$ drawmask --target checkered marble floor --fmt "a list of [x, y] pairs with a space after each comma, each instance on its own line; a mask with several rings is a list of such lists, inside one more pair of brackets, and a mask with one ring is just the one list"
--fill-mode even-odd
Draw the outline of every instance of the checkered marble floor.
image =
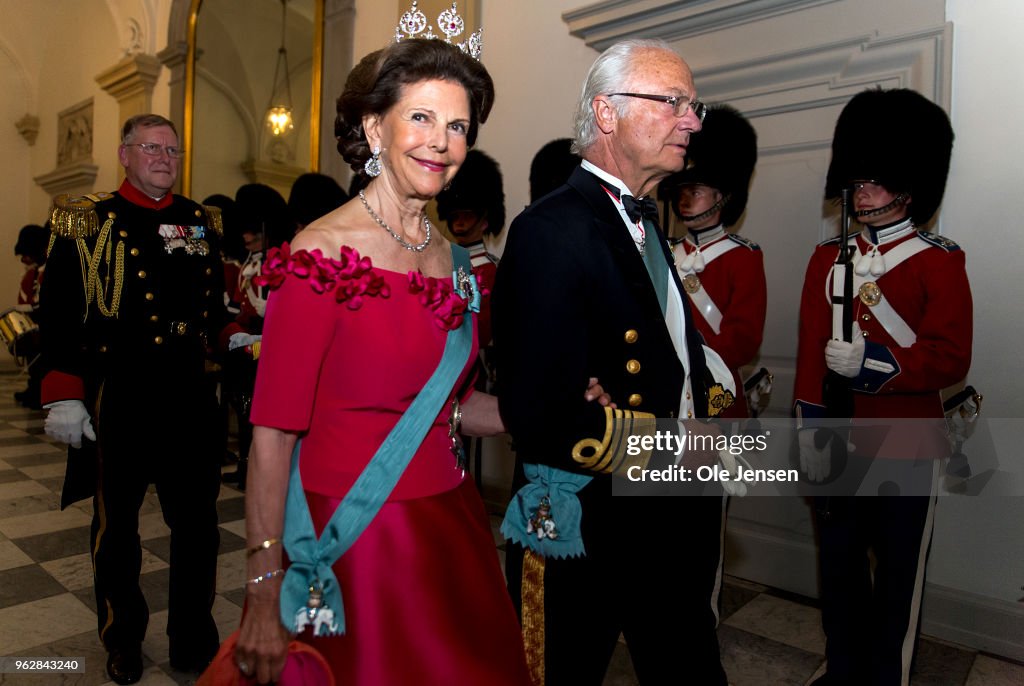
[[[78, 684], [85, 686], [110, 683], [105, 672], [106, 655], [96, 635], [96, 620], [88, 546], [91, 501], [82, 502], [61, 512], [58, 500], [63, 478], [65, 451], [43, 435], [43, 413], [24, 409], [13, 401], [12, 394], [25, 387], [25, 379], [9, 360], [0, 360], [0, 656], [84, 657], [85, 674], [35, 675], [0, 674], [0, 684]], [[725, 580], [719, 636], [727, 675], [734, 686], [801, 686], [813, 678], [823, 663], [824, 639], [814, 601], [729, 577]], [[142, 507], [140, 525], [143, 553], [141, 584], [152, 614], [144, 647], [145, 673], [141, 684], [193, 684], [197, 675], [174, 672], [169, 666], [166, 627], [169, 537], [155, 493], [150, 493]], [[996, 686], [1024, 684], [1024, 667], [950, 644], [922, 638], [913, 685], [918, 686]], [[223, 638], [238, 626], [244, 594], [244, 498], [238, 490], [224, 485], [218, 502], [221, 542], [214, 613]], [[604, 686], [631, 686], [637, 684], [625, 645], [619, 644]], [[496, 510], [491, 522], [496, 532], [501, 519]], [[495, 535], [499, 556], [504, 545]]]

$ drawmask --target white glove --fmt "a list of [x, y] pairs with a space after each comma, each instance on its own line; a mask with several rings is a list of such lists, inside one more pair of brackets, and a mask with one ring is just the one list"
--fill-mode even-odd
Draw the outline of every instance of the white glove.
[[258, 335], [254, 335], [243, 332], [238, 332], [230, 336], [228, 346], [228, 350], [230, 351], [250, 345], [255, 342], [260, 341], [262, 337]]
[[798, 432], [798, 439], [801, 471], [813, 482], [818, 483], [822, 482], [831, 474], [831, 454], [834, 435], [830, 438], [820, 450], [815, 444], [816, 429], [803, 429]]
[[95, 441], [96, 437], [89, 415], [83, 402], [79, 400], [62, 400], [44, 406], [49, 410], [44, 424], [45, 433], [52, 438], [63, 443], [69, 444], [75, 448], [80, 448], [83, 435], [90, 440]]
[[744, 467], [749, 470], [752, 469], [750, 463], [741, 455], [734, 455], [727, 449], [721, 449], [719, 452], [719, 461], [723, 468], [729, 472], [730, 478], [721, 482], [724, 491], [729, 495], [739, 497], [744, 497], [747, 493], [748, 487], [744, 480], [738, 478], [740, 467]]
[[836, 340], [829, 340], [825, 348], [825, 360], [828, 368], [845, 377], [854, 378], [860, 374], [865, 354], [865, 341], [858, 326], [854, 326], [852, 342], [848, 342]]

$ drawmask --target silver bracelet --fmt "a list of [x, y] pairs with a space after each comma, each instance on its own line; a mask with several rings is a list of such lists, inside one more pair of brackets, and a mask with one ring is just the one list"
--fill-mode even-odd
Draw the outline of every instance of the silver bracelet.
[[260, 576], [247, 580], [246, 584], [259, 584], [270, 579], [285, 573], [284, 568], [279, 568], [268, 572]]

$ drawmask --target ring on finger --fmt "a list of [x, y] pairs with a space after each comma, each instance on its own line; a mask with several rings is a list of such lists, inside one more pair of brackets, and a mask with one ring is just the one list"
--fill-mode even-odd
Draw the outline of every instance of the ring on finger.
[[239, 661], [237, 664], [239, 671], [243, 674], [247, 676], [251, 674], [251, 669], [248, 663], [244, 661]]

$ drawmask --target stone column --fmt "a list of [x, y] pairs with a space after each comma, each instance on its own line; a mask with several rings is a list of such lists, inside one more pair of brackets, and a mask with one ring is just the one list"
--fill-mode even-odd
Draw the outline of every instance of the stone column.
[[[152, 55], [141, 53], [133, 55], [129, 55], [113, 66], [96, 76], [96, 80], [103, 90], [115, 98], [119, 104], [119, 112], [118, 127], [130, 117], [140, 114], [149, 113], [152, 108], [152, 92], [162, 66], [159, 59]], [[114, 168], [121, 169], [115, 157]], [[117, 177], [123, 179], [123, 168]]]
[[96, 82], [119, 102], [120, 123], [135, 115], [151, 112], [153, 88], [162, 67], [161, 62], [155, 55], [137, 54], [128, 56], [112, 67], [97, 75]]

